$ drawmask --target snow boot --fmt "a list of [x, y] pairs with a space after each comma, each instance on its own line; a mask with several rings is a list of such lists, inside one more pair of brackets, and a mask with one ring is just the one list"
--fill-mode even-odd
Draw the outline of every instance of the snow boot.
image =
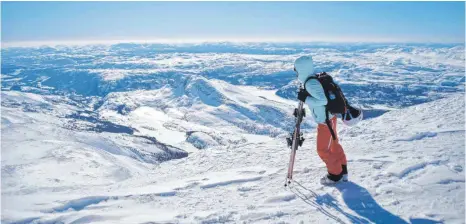
[[348, 180], [348, 176], [347, 165], [342, 165], [342, 181], [347, 182]]
[[342, 181], [343, 174], [336, 175], [328, 173], [328, 174], [321, 178], [320, 183], [323, 185], [330, 185], [338, 183], [341, 179]]

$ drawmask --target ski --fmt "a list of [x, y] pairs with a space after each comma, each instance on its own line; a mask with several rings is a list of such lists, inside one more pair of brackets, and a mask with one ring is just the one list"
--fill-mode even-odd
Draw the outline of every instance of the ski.
[[291, 182], [293, 177], [293, 171], [296, 153], [298, 146], [302, 146], [304, 140], [303, 135], [304, 134], [300, 132], [300, 125], [305, 115], [305, 111], [303, 107], [304, 102], [300, 101], [297, 109], [296, 107], [293, 114], [295, 117], [295, 124], [294, 131], [290, 136], [292, 137], [287, 137], [287, 141], [288, 147], [292, 148], [291, 149], [290, 158], [288, 166], [288, 172], [286, 177], [285, 186], [285, 187], [292, 183]]

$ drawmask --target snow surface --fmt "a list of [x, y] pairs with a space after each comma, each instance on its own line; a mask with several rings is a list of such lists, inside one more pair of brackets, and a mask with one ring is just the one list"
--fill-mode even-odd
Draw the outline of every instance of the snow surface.
[[[317, 181], [325, 172], [324, 165], [317, 156], [314, 148], [315, 140], [314, 133], [306, 133], [306, 143], [298, 152], [295, 171], [296, 182], [289, 188], [283, 187], [288, 155], [284, 139], [269, 139], [231, 148], [213, 147], [193, 153], [186, 158], [164, 162], [154, 167], [123, 156], [97, 149], [106, 145], [88, 136], [77, 141], [77, 133], [59, 131], [49, 123], [53, 118], [40, 115], [41, 119], [32, 117], [29, 112], [16, 111], [12, 115], [7, 107], [2, 109], [3, 126], [2, 131], [2, 223], [54, 222], [77, 223], [121, 223], [170, 222], [192, 223], [245, 222], [267, 223], [271, 222], [310, 223], [418, 223], [427, 222], [464, 223], [464, 106], [464, 94], [458, 94], [444, 99], [387, 113], [377, 118], [364, 121], [357, 127], [339, 130], [348, 156], [351, 182], [338, 184], [334, 187], [323, 187]], [[22, 125], [31, 122], [38, 123], [33, 126]], [[444, 114], [434, 119], [431, 114]], [[18, 142], [18, 134], [24, 141]]]
[[[415, 45], [237, 44], [218, 43], [193, 45], [130, 44], [12, 48], [2, 49], [1, 138], [1, 169], [2, 223], [354, 223], [465, 223], [464, 152], [465, 143], [464, 62], [464, 45]], [[291, 113], [296, 105], [296, 83], [291, 69], [293, 60], [303, 54], [313, 54], [318, 68], [334, 75], [352, 102], [364, 107], [366, 120], [351, 128], [339, 126], [339, 134], [349, 162], [350, 182], [330, 187], [322, 187], [317, 181], [325, 174], [325, 167], [315, 151], [315, 123], [307, 116], [303, 125], [306, 140], [297, 153], [294, 182], [290, 188], [283, 188], [289, 155], [285, 139], [295, 121]]]

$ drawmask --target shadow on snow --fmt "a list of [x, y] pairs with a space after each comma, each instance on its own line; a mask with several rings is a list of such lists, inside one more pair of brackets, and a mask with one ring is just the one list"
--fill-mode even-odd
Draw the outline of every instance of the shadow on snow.
[[[334, 197], [327, 193], [323, 195], [319, 195], [313, 191], [307, 188], [298, 182], [294, 181], [295, 185], [290, 190], [306, 203], [310, 205], [337, 223], [348, 223], [332, 213], [335, 211], [343, 215], [352, 223], [406, 223], [410, 223], [380, 206], [366, 189], [353, 182], [340, 183], [334, 186], [337, 189], [341, 192], [343, 201], [346, 205], [346, 207], [354, 211], [358, 216], [353, 215], [346, 212], [342, 209], [342, 207]], [[409, 221], [414, 224], [423, 224], [442, 223], [434, 220], [418, 218], [413, 218]]]

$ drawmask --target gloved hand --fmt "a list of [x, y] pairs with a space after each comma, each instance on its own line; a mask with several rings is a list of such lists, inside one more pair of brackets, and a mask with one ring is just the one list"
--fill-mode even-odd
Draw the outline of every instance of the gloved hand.
[[297, 99], [303, 102], [305, 102], [306, 98], [310, 95], [309, 94], [305, 89], [300, 89], [298, 93]]

